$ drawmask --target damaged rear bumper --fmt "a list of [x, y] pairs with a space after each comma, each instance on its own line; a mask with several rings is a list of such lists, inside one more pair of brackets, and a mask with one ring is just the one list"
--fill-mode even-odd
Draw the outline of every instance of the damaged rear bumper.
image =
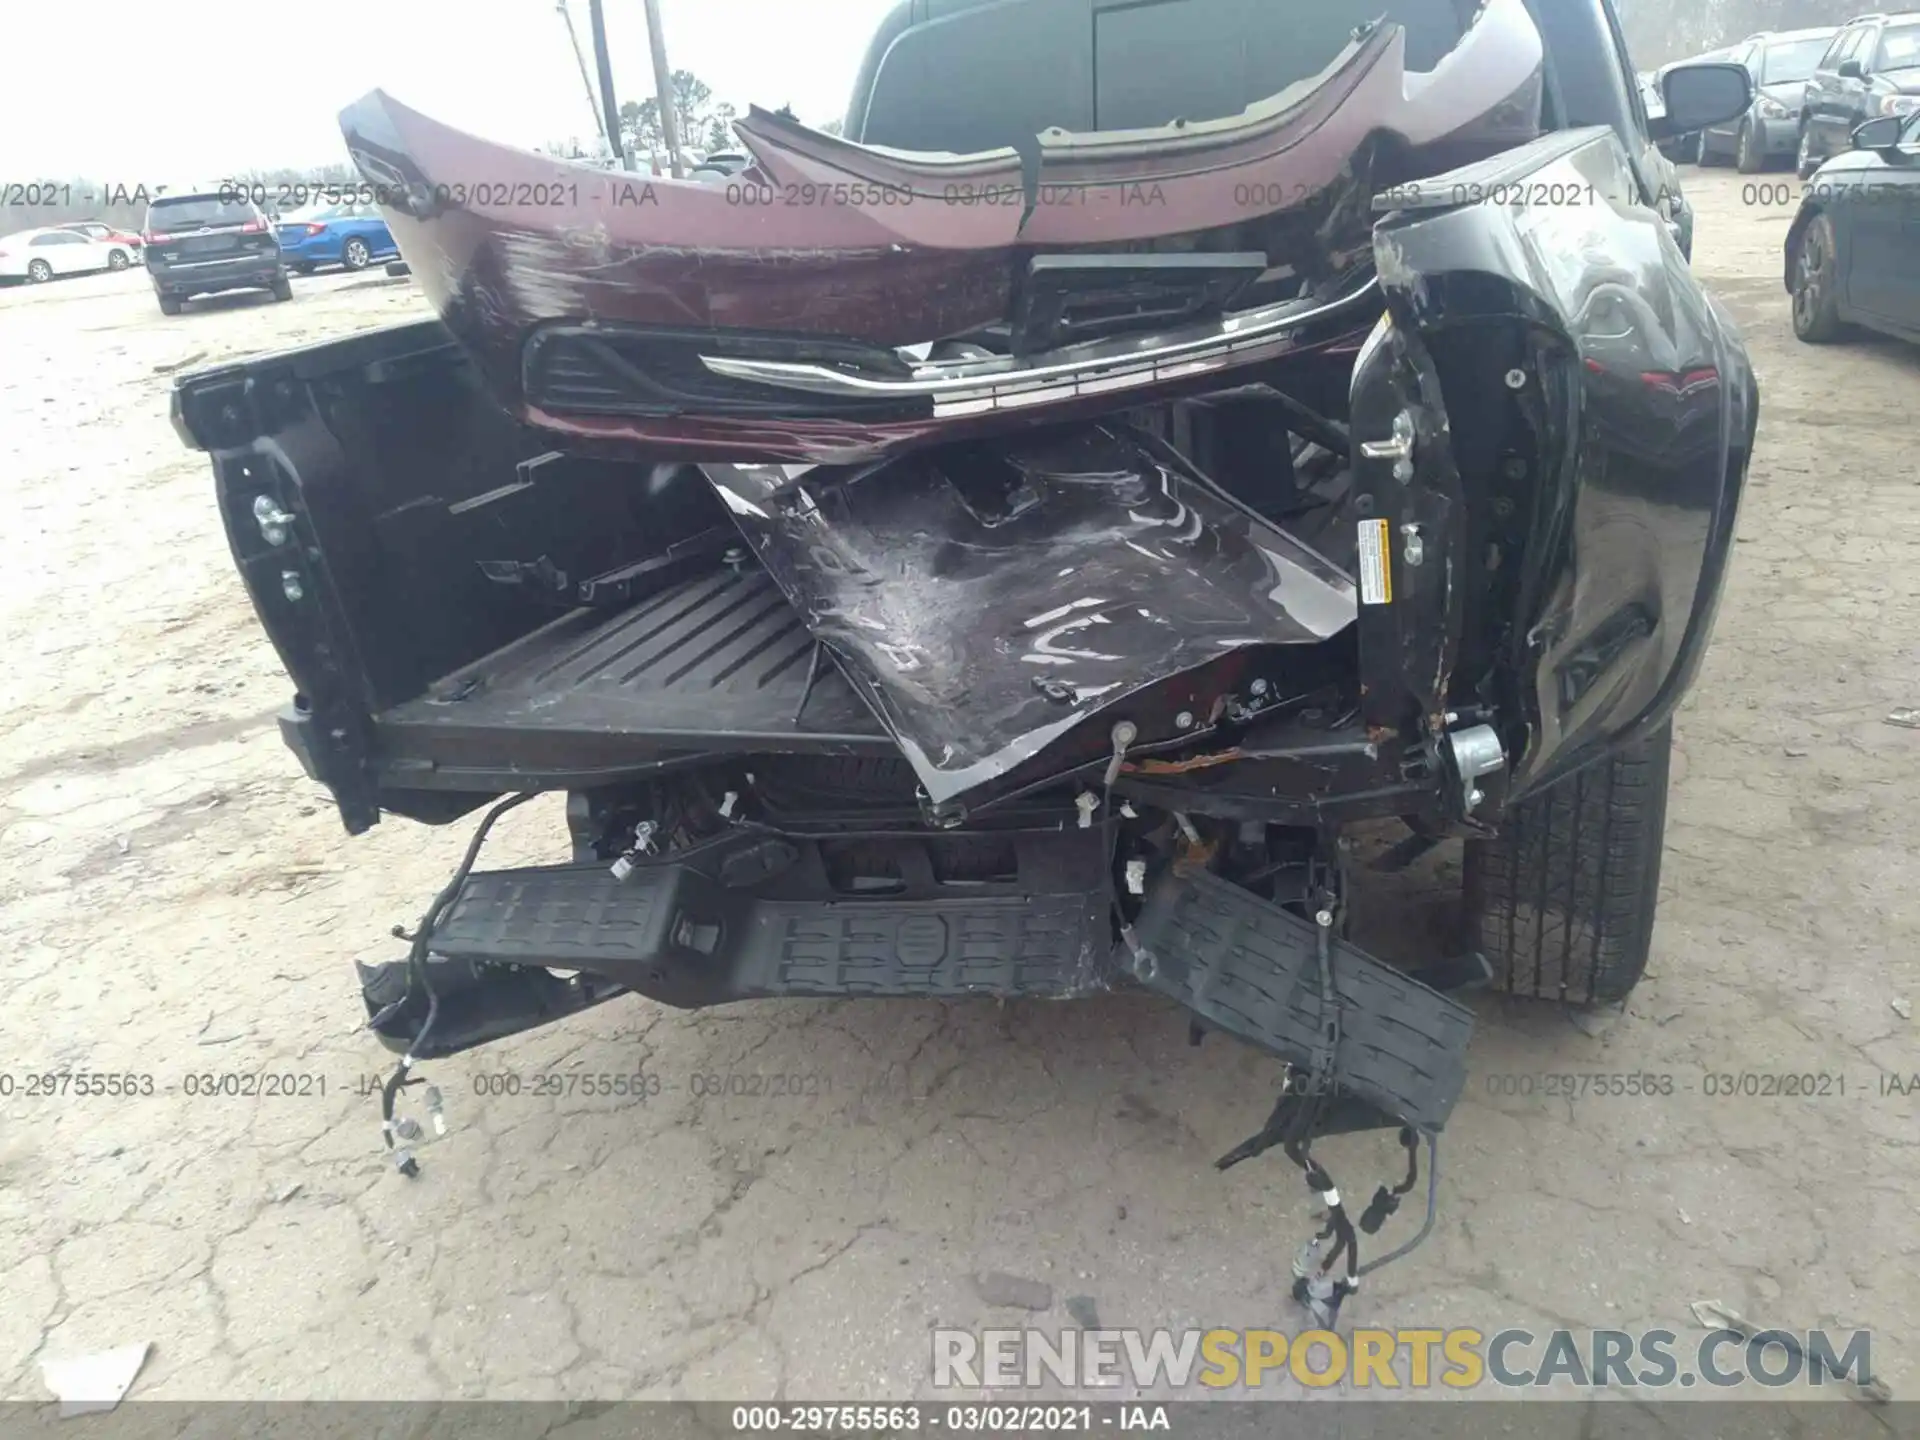
[[[777, 840], [747, 841], [710, 864], [660, 863], [637, 868], [622, 881], [603, 864], [541, 867], [471, 874], [433, 935], [431, 979], [443, 1007], [426, 1046], [416, 1053], [425, 1004], [393, 1012], [378, 1028], [384, 1044], [422, 1059], [459, 1052], [631, 991], [683, 1009], [765, 998], [1067, 999], [1138, 985], [1187, 1006], [1198, 1024], [1236, 1037], [1304, 1070], [1322, 1026], [1314, 923], [1203, 870], [1176, 863], [1150, 879], [1130, 944], [1115, 946], [1099, 830], [1017, 833], [1018, 875], [1002, 883], [943, 883], [935, 865], [906, 862], [899, 891], [882, 898], [819, 897], [830, 885], [806, 851]], [[1331, 953], [1339, 1033], [1330, 1083], [1335, 1093], [1366, 1108], [1374, 1123], [1438, 1132], [1461, 1094], [1473, 1014], [1459, 1003], [1343, 941], [1334, 940]], [[406, 989], [405, 964], [361, 968], [368, 1012], [376, 1015]]]
[[1543, 58], [1539, 35], [1521, 0], [1489, 0], [1433, 70], [1410, 70], [1403, 27], [1385, 21], [1360, 27], [1325, 67], [1233, 115], [1138, 130], [1044, 131], [1002, 148], [960, 154], [856, 144], [756, 109], [735, 124], [753, 163], [725, 186], [614, 173], [516, 150], [447, 127], [376, 90], [341, 113], [346, 143], [430, 304], [479, 363], [489, 389], [512, 414], [554, 431], [699, 459], [855, 461], [924, 441], [1112, 406], [1116, 393], [1159, 394], [1320, 342], [1371, 323], [1363, 271], [1371, 189], [1402, 176], [1414, 151], [1424, 174], [1538, 134]]

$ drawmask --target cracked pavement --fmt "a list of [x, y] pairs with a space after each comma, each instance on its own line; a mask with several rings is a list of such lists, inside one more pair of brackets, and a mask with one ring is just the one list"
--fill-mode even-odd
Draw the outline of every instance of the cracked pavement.
[[[234, 296], [164, 320], [138, 274], [0, 294], [0, 428], [11, 440], [0, 563], [6, 666], [0, 727], [0, 1074], [0, 1367], [6, 1397], [41, 1399], [40, 1358], [153, 1339], [135, 1396], [185, 1398], [895, 1398], [931, 1395], [930, 1327], [1027, 1324], [1034, 1312], [987, 1305], [973, 1277], [996, 1270], [1050, 1287], [1043, 1327], [1068, 1325], [1067, 1299], [1089, 1296], [1106, 1326], [1299, 1326], [1285, 1295], [1309, 1196], [1277, 1158], [1214, 1174], [1210, 1162], [1260, 1124], [1272, 1098], [1276, 1064], [1219, 1037], [1190, 1049], [1182, 1011], [1136, 995], [1065, 1004], [767, 1003], [689, 1015], [633, 1000], [425, 1069], [453, 1122], [409, 1184], [385, 1163], [374, 1101], [354, 1091], [390, 1058], [362, 1034], [350, 957], [385, 958], [455, 863], [470, 831], [390, 820], [354, 841], [278, 739], [271, 715], [290, 690], [229, 566], [205, 457], [183, 450], [165, 421], [171, 372], [418, 314], [411, 289], [359, 278], [301, 280], [291, 306]], [[1743, 325], [1764, 387], [1760, 433], [1729, 587], [1704, 672], [1680, 715], [1661, 909], [1650, 976], [1619, 1016], [1576, 1025], [1558, 1011], [1483, 997], [1469, 1089], [1444, 1138], [1440, 1224], [1426, 1248], [1371, 1280], [1341, 1318], [1349, 1324], [1696, 1328], [1687, 1302], [1719, 1296], [1761, 1323], [1873, 1330], [1875, 1370], [1902, 1394], [1920, 1384], [1920, 1101], [1876, 1092], [1882, 1076], [1920, 1073], [1913, 815], [1920, 804], [1920, 733], [1884, 721], [1920, 699], [1920, 501], [1911, 442], [1920, 350], [1866, 338], [1819, 350], [1793, 341], [1779, 272], [1789, 207], [1743, 205], [1740, 176], [1684, 172], [1699, 211], [1697, 267]], [[1459, 857], [1443, 851], [1422, 873], [1369, 883], [1361, 942], [1404, 959], [1445, 931]], [[1499, 1092], [1502, 1077], [1567, 1072], [1672, 1074], [1674, 1096], [1565, 1100]], [[561, 799], [550, 796], [503, 819], [483, 864], [564, 858]], [[1744, 1070], [1844, 1075], [1844, 1098], [1708, 1098], [1703, 1075]], [[27, 1097], [26, 1076], [54, 1069], [153, 1077], [153, 1095]], [[1333, 1173], [1368, 1188], [1400, 1163], [1390, 1136], [1327, 1141]], [[257, 1097], [217, 1093], [225, 1074], [293, 1076], [298, 1094]], [[655, 1076], [645, 1098], [596, 1094], [579, 1076]]]

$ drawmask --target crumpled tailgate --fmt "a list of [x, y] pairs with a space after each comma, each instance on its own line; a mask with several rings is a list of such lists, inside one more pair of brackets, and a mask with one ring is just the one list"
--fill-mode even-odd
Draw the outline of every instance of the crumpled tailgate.
[[[868, 470], [703, 466], [766, 567], [893, 733], [936, 805], [992, 786], [1122, 700], [1142, 748], [1185, 743], [1216, 720], [1230, 690], [1278, 696], [1288, 679], [1287, 650], [1327, 640], [1353, 623], [1357, 601], [1349, 578], [1319, 554], [1197, 479], [1175, 452], [1116, 424], [919, 452]], [[1096, 755], [1111, 746], [1103, 730], [1091, 739]]]

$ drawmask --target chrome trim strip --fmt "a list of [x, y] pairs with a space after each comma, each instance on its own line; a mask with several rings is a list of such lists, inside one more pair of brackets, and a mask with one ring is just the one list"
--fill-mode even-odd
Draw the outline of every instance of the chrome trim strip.
[[161, 259], [161, 264], [169, 271], [175, 270], [203, 268], [219, 265], [228, 265], [243, 261], [257, 261], [269, 258], [267, 251], [242, 251], [227, 255], [194, 261]]
[[838, 396], [935, 400], [935, 416], [967, 414], [1007, 406], [1042, 403], [1073, 394], [1093, 394], [1220, 368], [1235, 360], [1253, 358], [1248, 352], [1284, 349], [1295, 329], [1309, 321], [1354, 307], [1380, 293], [1377, 278], [1370, 276], [1362, 287], [1332, 301], [1304, 307], [1297, 300], [1226, 316], [1199, 330], [1112, 340], [1087, 345], [1075, 358], [1026, 367], [1009, 357], [917, 366], [914, 378], [903, 380], [876, 379], [809, 362], [766, 361], [702, 355], [701, 362], [715, 374], [779, 388]]

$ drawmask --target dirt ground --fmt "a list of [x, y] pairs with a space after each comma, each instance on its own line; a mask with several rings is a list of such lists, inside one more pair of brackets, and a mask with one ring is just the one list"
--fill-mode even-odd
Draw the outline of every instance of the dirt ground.
[[[349, 276], [298, 281], [291, 305], [238, 296], [163, 319], [138, 273], [0, 293], [0, 494], [0, 1076], [0, 1392], [41, 1398], [40, 1359], [152, 1339], [136, 1396], [878, 1398], [931, 1394], [929, 1327], [1027, 1323], [981, 1298], [975, 1275], [1000, 1270], [1051, 1287], [1050, 1328], [1087, 1296], [1105, 1326], [1291, 1326], [1288, 1260], [1309, 1219], [1305, 1187], [1277, 1158], [1216, 1174], [1209, 1163], [1260, 1123], [1277, 1066], [1220, 1038], [1190, 1049], [1179, 1011], [1137, 996], [1068, 1005], [786, 1003], [687, 1015], [633, 1000], [427, 1070], [453, 1123], [412, 1183], [393, 1174], [357, 1081], [389, 1058], [362, 1034], [351, 957], [393, 958], [390, 924], [415, 921], [468, 837], [392, 819], [354, 841], [281, 744], [271, 718], [290, 690], [230, 568], [205, 457], [184, 450], [166, 421], [172, 372], [394, 321], [423, 309], [407, 286]], [[1703, 676], [1681, 713], [1661, 911], [1651, 975], [1619, 1018], [1577, 1025], [1561, 1013], [1483, 998], [1469, 1091], [1444, 1137], [1440, 1227], [1425, 1249], [1371, 1281], [1342, 1318], [1362, 1325], [1666, 1327], [1695, 1336], [1688, 1301], [1719, 1296], [1764, 1324], [1872, 1329], [1875, 1370], [1905, 1395], [1920, 1387], [1920, 1152], [1915, 1099], [1880, 1094], [1880, 1076], [1920, 1071], [1910, 1003], [1920, 1003], [1919, 733], [1885, 721], [1920, 698], [1920, 494], [1912, 455], [1920, 350], [1864, 339], [1822, 350], [1795, 343], [1779, 278], [1788, 207], [1744, 205], [1738, 176], [1690, 171], [1700, 270], [1745, 328], [1764, 390], [1760, 432], [1729, 589]], [[1547, 1099], [1500, 1078], [1572, 1071], [1672, 1074], [1671, 1098]], [[564, 857], [560, 799], [548, 798], [503, 821], [486, 864]], [[1760, 1071], [1844, 1076], [1844, 1098], [1707, 1098], [1706, 1074]], [[27, 1076], [62, 1070], [153, 1076], [154, 1095], [27, 1098]], [[531, 1095], [535, 1074], [630, 1074], [662, 1077], [648, 1100]], [[1369, 1191], [1399, 1155], [1381, 1136], [1328, 1143], [1334, 1173]], [[324, 1080], [289, 1098], [186, 1093], [189, 1077], [271, 1073]], [[727, 1076], [806, 1076], [799, 1097], [726, 1096]], [[1435, 904], [1409, 896], [1399, 945], [1416, 950]], [[513, 1073], [522, 1094], [478, 1095], [476, 1077]]]

